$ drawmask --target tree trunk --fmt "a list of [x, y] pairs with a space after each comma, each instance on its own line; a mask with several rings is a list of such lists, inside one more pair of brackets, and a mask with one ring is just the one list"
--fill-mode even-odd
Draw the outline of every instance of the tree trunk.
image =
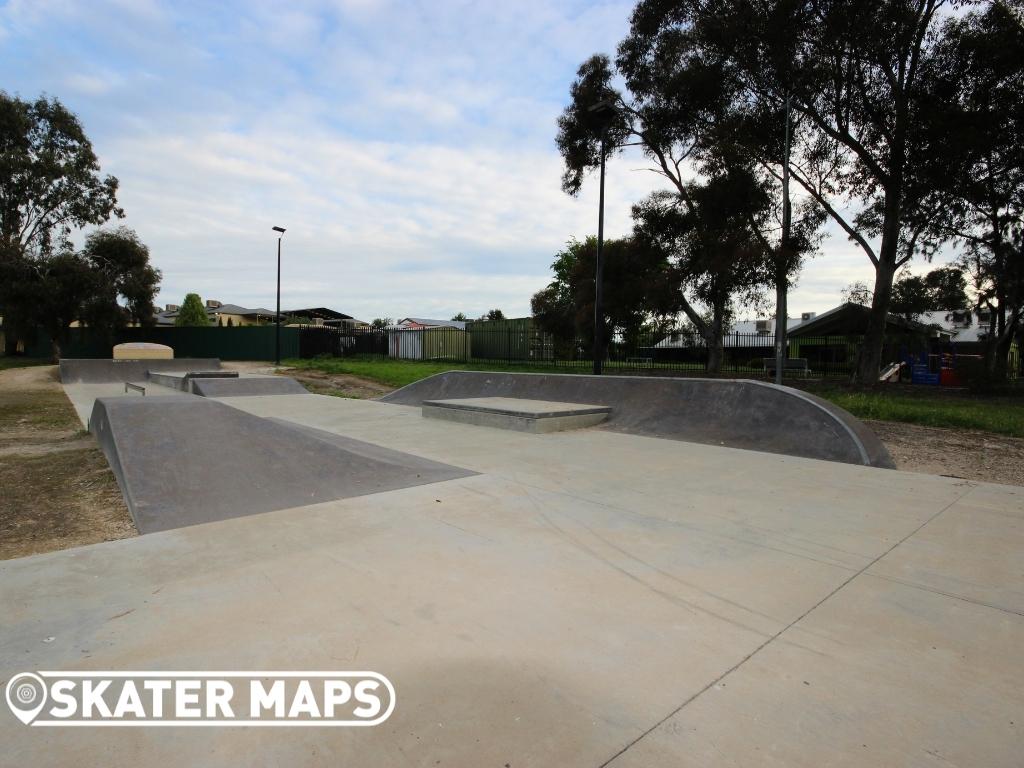
[[51, 359], [54, 364], [58, 364], [61, 356], [61, 344], [57, 336], [55, 334], [51, 339]]
[[[874, 290], [867, 328], [862, 344], [854, 380], [865, 385], [877, 384], [882, 361], [883, 346], [894, 278], [898, 263], [902, 202], [900, 191], [902, 184], [902, 174], [894, 168], [892, 176], [893, 185], [887, 189], [882, 222], [882, 236], [877, 260]], [[897, 157], [902, 154], [893, 150]]]
[[887, 316], [890, 303], [893, 281], [896, 270], [895, 259], [890, 260], [881, 258], [877, 266], [873, 297], [866, 332], [861, 346], [855, 380], [863, 384], [872, 384], [877, 382], [882, 362], [881, 358], [885, 336]]
[[707, 351], [707, 358], [706, 373], [713, 375], [720, 375], [724, 356], [723, 347], [724, 303], [717, 301], [713, 307], [711, 324], [706, 337]]
[[788, 355], [787, 331], [786, 322], [788, 313], [787, 296], [788, 281], [785, 274], [776, 274], [776, 310], [775, 333], [775, 356], [776, 362], [775, 383], [781, 385], [783, 381], [783, 374], [784, 362]]
[[988, 366], [989, 373], [995, 381], [1006, 381], [1009, 371], [1009, 355], [1017, 328], [1018, 316], [1016, 312], [1012, 312], [1008, 323], [1004, 307], [1002, 312], [1001, 329], [996, 325], [997, 331], [992, 340], [987, 351], [989, 355]]

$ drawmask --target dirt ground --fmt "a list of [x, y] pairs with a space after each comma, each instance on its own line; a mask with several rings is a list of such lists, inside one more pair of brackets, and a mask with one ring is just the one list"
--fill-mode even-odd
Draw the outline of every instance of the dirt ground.
[[105, 457], [93, 439], [84, 431], [58, 382], [55, 365], [0, 370], [0, 559], [7, 559], [138, 535]]
[[283, 371], [301, 383], [312, 393], [360, 399], [371, 399], [383, 396], [396, 388], [356, 376], [345, 374], [326, 374], [319, 371], [288, 369]]
[[972, 480], [1024, 486], [1024, 439], [1009, 437], [986, 432], [927, 427], [897, 422], [865, 420], [865, 422], [882, 440], [899, 469], [908, 471], [942, 475]]

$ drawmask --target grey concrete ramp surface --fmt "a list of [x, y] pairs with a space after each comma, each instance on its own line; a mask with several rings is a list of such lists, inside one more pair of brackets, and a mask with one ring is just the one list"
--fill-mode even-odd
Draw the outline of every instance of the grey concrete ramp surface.
[[291, 377], [276, 376], [244, 376], [236, 378], [196, 378], [191, 381], [191, 391], [195, 394], [209, 398], [273, 395], [306, 394], [307, 390]]
[[177, 371], [218, 370], [222, 367], [218, 358], [192, 358], [136, 360], [84, 359], [67, 358], [59, 361], [61, 383], [97, 383], [125, 381], [133, 382], [147, 379], [149, 371]]
[[139, 532], [148, 533], [469, 476], [474, 472], [365, 443], [361, 441], [248, 414], [215, 401], [185, 394], [177, 396], [97, 398], [89, 423], [114, 472]]
[[237, 371], [217, 370], [187, 371], [180, 370], [176, 371], [163, 371], [149, 370], [148, 375], [149, 381], [158, 385], [186, 392], [190, 391], [190, 381], [197, 378], [238, 378], [239, 374]]
[[612, 407], [611, 415], [601, 427], [627, 433], [893, 469], [892, 459], [875, 434], [848, 412], [820, 398], [798, 390], [755, 381], [734, 380], [450, 371], [418, 381], [381, 398], [381, 402], [422, 407], [423, 401], [465, 398], [502, 397], [598, 404]]

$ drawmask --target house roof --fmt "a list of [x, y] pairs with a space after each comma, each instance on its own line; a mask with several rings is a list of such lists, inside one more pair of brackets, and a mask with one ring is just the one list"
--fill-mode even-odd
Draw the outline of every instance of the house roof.
[[[253, 316], [253, 315], [274, 317], [276, 313], [274, 310], [263, 308], [256, 308], [252, 309], [233, 304], [222, 304], [218, 307], [211, 307], [207, 308], [208, 314], [230, 314], [242, 316]], [[287, 313], [282, 312], [282, 315]]]
[[406, 317], [398, 321], [397, 325], [410, 324], [408, 323], [429, 327], [451, 327], [463, 330], [465, 329], [465, 321], [442, 320], [421, 318]]
[[314, 307], [282, 311], [283, 315], [307, 317], [312, 319], [335, 320], [351, 320], [356, 319], [351, 316], [326, 307]]
[[[248, 317], [257, 316], [274, 317], [276, 311], [264, 308], [248, 308], [233, 304], [222, 304], [217, 307], [204, 307], [208, 316], [215, 317], [219, 314], [224, 314]], [[181, 310], [165, 311], [155, 313], [156, 325], [173, 325]]]
[[[846, 302], [813, 318], [801, 323], [790, 332], [791, 337], [861, 334], [865, 333], [871, 311], [869, 307], [850, 302]], [[949, 335], [948, 330], [937, 331], [925, 323], [911, 321], [893, 314], [888, 314], [886, 322], [888, 329], [932, 335], [938, 333]]]

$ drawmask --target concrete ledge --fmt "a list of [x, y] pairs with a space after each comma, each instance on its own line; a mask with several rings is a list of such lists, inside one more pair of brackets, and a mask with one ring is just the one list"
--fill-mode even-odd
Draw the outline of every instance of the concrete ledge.
[[60, 359], [59, 364], [61, 383], [98, 383], [128, 381], [137, 382], [147, 380], [150, 372], [183, 371], [206, 371], [221, 370], [221, 361], [217, 358], [180, 358], [163, 360], [143, 359], [124, 360], [102, 359]]
[[735, 380], [450, 371], [424, 379], [381, 398], [382, 402], [421, 407], [425, 401], [485, 397], [505, 397], [605, 405], [614, 409], [602, 428], [635, 434], [893, 469], [892, 458], [872, 431], [848, 412], [820, 398], [798, 390], [755, 381]]
[[604, 406], [525, 399], [491, 397], [425, 401], [421, 411], [424, 417], [441, 419], [459, 423], [533, 433], [547, 433], [589, 427], [603, 422], [611, 411], [610, 407]]
[[208, 371], [173, 371], [161, 372], [150, 370], [148, 374], [149, 379], [152, 383], [186, 392], [191, 391], [191, 380], [197, 378], [238, 378], [238, 372], [218, 370]]

